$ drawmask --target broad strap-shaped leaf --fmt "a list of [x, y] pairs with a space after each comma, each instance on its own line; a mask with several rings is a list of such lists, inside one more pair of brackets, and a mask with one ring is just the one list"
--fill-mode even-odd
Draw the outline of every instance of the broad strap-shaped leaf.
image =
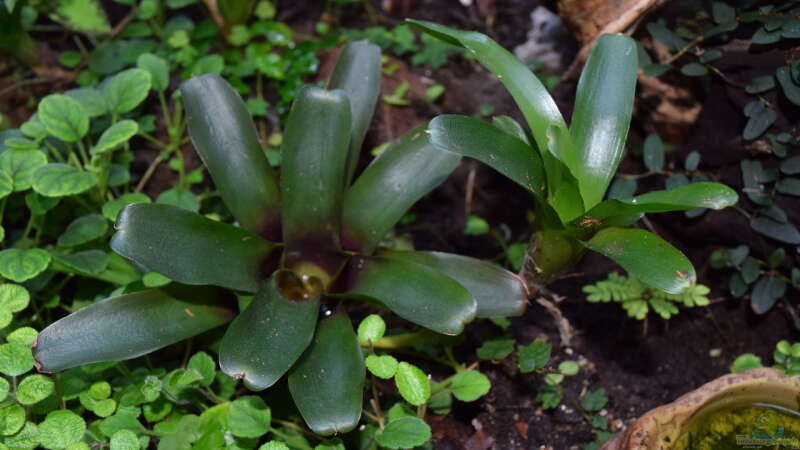
[[365, 366], [363, 356], [350, 320], [344, 312], [337, 312], [320, 323], [313, 341], [305, 353], [291, 370], [288, 377], [288, 385], [295, 403], [308, 426], [317, 434], [326, 435], [345, 433], [355, 428], [360, 419], [363, 402], [363, 389], [365, 378]]
[[328, 84], [329, 89], [340, 89], [346, 92], [350, 102], [352, 115], [351, 132], [347, 162], [347, 171], [344, 185], [349, 185], [357, 166], [361, 146], [370, 124], [378, 98], [381, 73], [381, 48], [364, 40], [348, 43], [339, 55], [337, 63]]
[[603, 219], [621, 215], [628, 215], [640, 213], [653, 213], [707, 208], [712, 209], [722, 209], [735, 204], [738, 200], [738, 194], [728, 186], [719, 183], [709, 182], [698, 182], [689, 184], [671, 189], [655, 191], [627, 199], [612, 199], [601, 202], [587, 213], [588, 218]]
[[295, 253], [307, 250], [336, 250], [340, 248], [340, 226], [345, 174], [351, 129], [351, 108], [347, 95], [341, 90], [328, 91], [317, 87], [306, 87], [298, 95], [292, 107], [287, 120], [282, 148], [282, 174], [281, 187], [283, 200], [282, 223], [284, 242], [287, 247], [287, 258], [293, 258]]
[[195, 147], [203, 162], [208, 169], [225, 203], [233, 215], [245, 229], [273, 240], [279, 240], [280, 191], [277, 176], [270, 167], [258, 139], [252, 119], [238, 93], [218, 74], [210, 73], [188, 80], [181, 87], [189, 131]]
[[34, 346], [34, 354], [39, 370], [53, 372], [89, 363], [130, 359], [149, 353], [163, 347], [191, 337], [228, 322], [235, 315], [233, 310], [222, 305], [225, 292], [217, 289], [182, 286], [173, 284], [163, 290], [147, 290], [105, 299], [77, 311], [55, 322], [40, 332]]
[[441, 149], [479, 160], [493, 168], [535, 195], [544, 196], [546, 188], [546, 177], [541, 156], [532, 148], [524, 142], [494, 126], [474, 118], [458, 115], [441, 115], [430, 121], [429, 128], [430, 141], [433, 145]]
[[569, 135], [567, 129], [553, 126], [548, 129], [548, 140], [547, 147], [542, 153], [542, 159], [547, 179], [547, 199], [549, 203], [557, 213], [561, 221], [566, 223], [584, 213], [584, 203], [581, 196], [579, 183], [568, 166], [558, 156], [562, 148], [569, 141]]
[[693, 265], [683, 253], [655, 234], [640, 229], [611, 227], [600, 231], [587, 241], [581, 242], [585, 246], [608, 257], [624, 268], [630, 275], [635, 277], [647, 284], [667, 292], [675, 294], [682, 292], [696, 281], [696, 275]]
[[[566, 129], [566, 124], [555, 102], [541, 82], [525, 64], [486, 35], [476, 32], [459, 30], [427, 21], [407, 20], [408, 23], [441, 40], [467, 49], [481, 64], [498, 77], [512, 96], [526, 119], [539, 149], [547, 149], [547, 128], [553, 125]], [[574, 157], [572, 148], [570, 144], [564, 147], [565, 153], [558, 156], [569, 166]]]
[[521, 279], [516, 275], [495, 264], [477, 259], [449, 253], [435, 252], [405, 251], [385, 251], [378, 254], [382, 257], [419, 264], [433, 268], [461, 284], [475, 298], [477, 307], [476, 317], [494, 317], [517, 316], [523, 314], [527, 301], [527, 295], [525, 287]]
[[581, 192], [586, 208], [590, 208], [601, 201], [622, 157], [631, 118], [638, 68], [636, 41], [622, 34], [600, 36], [582, 72], [577, 89], [575, 107], [570, 130], [576, 154], [572, 171], [579, 182]]
[[461, 333], [465, 325], [474, 319], [477, 309], [476, 301], [466, 288], [451, 278], [434, 268], [401, 260], [378, 257], [361, 257], [355, 256], [349, 263], [342, 277], [345, 283], [345, 295], [350, 296], [363, 297], [368, 300], [375, 301], [396, 313], [400, 317], [442, 334], [456, 335]]
[[342, 221], [343, 245], [349, 250], [353, 250], [363, 254], [371, 254], [385, 235], [407, 211], [413, 204], [444, 181], [455, 168], [461, 159], [458, 154], [436, 148], [431, 143], [424, 124], [406, 133], [386, 149], [374, 160], [345, 193]]
[[227, 375], [243, 380], [248, 388], [255, 390], [263, 390], [274, 384], [297, 360], [306, 349], [312, 339], [317, 320], [321, 292], [303, 289], [302, 281], [289, 271], [280, 271], [273, 274], [262, 286], [249, 305], [231, 324], [223, 337], [220, 348], [220, 367]]
[[249, 292], [255, 292], [264, 276], [272, 271], [277, 265], [279, 246], [241, 228], [215, 221], [178, 207], [162, 204], [149, 204], [141, 203], [128, 205], [120, 214], [116, 226], [117, 232], [112, 238], [111, 247], [116, 252], [150, 271], [154, 271], [182, 283], [196, 285], [214, 285]]

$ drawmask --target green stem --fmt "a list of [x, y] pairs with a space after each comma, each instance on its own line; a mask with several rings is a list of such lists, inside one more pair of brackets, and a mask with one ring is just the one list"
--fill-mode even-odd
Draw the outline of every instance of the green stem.
[[416, 332], [389, 336], [386, 336], [372, 343], [373, 348], [386, 349], [396, 349], [414, 346], [426, 342], [434, 337], [436, 334], [429, 330], [423, 329]]
[[77, 143], [80, 154], [81, 157], [83, 161], [84, 167], [89, 165], [90, 159], [87, 152], [82, 140], [78, 140]]
[[55, 159], [62, 163], [66, 163], [66, 161], [64, 157], [58, 149], [57, 149], [51, 144], [45, 140], [41, 142], [48, 148], [49, 152], [54, 158]]

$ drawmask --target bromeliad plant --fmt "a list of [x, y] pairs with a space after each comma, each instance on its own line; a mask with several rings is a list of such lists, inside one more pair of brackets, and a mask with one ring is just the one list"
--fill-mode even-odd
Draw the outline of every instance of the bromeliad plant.
[[731, 188], [717, 183], [701, 182], [623, 199], [602, 200], [623, 154], [631, 116], [636, 81], [637, 53], [635, 42], [624, 35], [603, 35], [598, 41], [580, 78], [571, 126], [567, 126], [554, 101], [538, 78], [520, 61], [485, 35], [475, 32], [461, 31], [425, 21], [408, 21], [414, 26], [444, 41], [464, 48], [503, 83], [518, 105], [530, 128], [530, 134], [510, 117], [496, 117], [492, 125], [467, 116], [445, 115], [433, 119], [428, 126], [431, 141], [435, 147], [480, 160], [524, 187], [533, 195], [536, 207], [534, 228], [521, 273], [530, 292], [558, 278], [577, 263], [588, 248], [610, 258], [643, 282], [670, 293], [678, 293], [695, 283], [695, 271], [690, 261], [677, 249], [653, 233], [631, 227], [643, 214], [703, 208], [719, 209], [735, 204], [739, 196]]
[[440, 183], [457, 165], [461, 156], [433, 147], [425, 125], [413, 129], [390, 146], [350, 185], [363, 140], [379, 93], [380, 50], [367, 42], [353, 42], [344, 49], [326, 90], [309, 86], [296, 98], [285, 128], [280, 179], [271, 171], [242, 98], [220, 77], [213, 73], [188, 80], [181, 88], [191, 136], [224, 201], [240, 227], [222, 223], [180, 208], [161, 204], [131, 204], [120, 213], [111, 247], [147, 271], [157, 272], [176, 282], [160, 290], [144, 290], [106, 299], [67, 316], [41, 332], [34, 347], [38, 369], [53, 372], [85, 363], [133, 358], [224, 324], [235, 316], [235, 310], [207, 287], [202, 297], [192, 285], [213, 286], [255, 296], [229, 326], [220, 344], [220, 368], [256, 391], [268, 388], [288, 371], [288, 385], [298, 409], [312, 430], [323, 435], [351, 430], [360, 419], [365, 371], [363, 357], [350, 321], [343, 308], [331, 310], [328, 303], [336, 299], [362, 300], [384, 306], [407, 320], [444, 335], [457, 335], [472, 318], [521, 314], [527, 297], [519, 277], [490, 263], [442, 252], [376, 251], [381, 240], [412, 204]]

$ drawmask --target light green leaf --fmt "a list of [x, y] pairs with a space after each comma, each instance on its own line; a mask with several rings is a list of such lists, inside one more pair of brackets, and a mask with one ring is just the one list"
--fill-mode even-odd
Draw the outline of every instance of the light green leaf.
[[112, 125], [104, 131], [95, 145], [91, 149], [91, 154], [99, 154], [115, 150], [126, 142], [138, 132], [139, 128], [138, 123], [132, 120], [125, 119]]
[[39, 374], [35, 374], [25, 377], [20, 383], [17, 390], [17, 401], [23, 405], [32, 405], [41, 401], [53, 394], [55, 383], [49, 377]]
[[187, 365], [187, 368], [196, 370], [202, 377], [200, 385], [205, 387], [209, 386], [213, 382], [216, 369], [216, 365], [212, 357], [204, 352], [199, 352], [191, 357]]
[[99, 238], [106, 234], [109, 228], [108, 221], [100, 214], [93, 213], [78, 218], [71, 222], [63, 234], [58, 238], [57, 245], [60, 247], [71, 247], [81, 245]]
[[79, 194], [88, 190], [95, 186], [97, 181], [93, 173], [78, 170], [71, 165], [60, 163], [52, 163], [40, 167], [34, 171], [32, 187], [35, 191], [43, 196], [54, 197], [61, 197]]
[[270, 431], [271, 413], [269, 408], [260, 397], [252, 396], [243, 396], [232, 402], [227, 412], [227, 421], [231, 431], [234, 436], [249, 438], [254, 438], [262, 436]]
[[382, 379], [389, 379], [395, 376], [399, 362], [395, 358], [389, 355], [369, 355], [365, 360], [365, 364], [370, 373]]
[[386, 329], [386, 325], [383, 319], [378, 314], [370, 314], [361, 321], [358, 327], [357, 332], [358, 340], [361, 345], [366, 346], [370, 344], [370, 341], [374, 343], [375, 342], [383, 337]]
[[[22, 406], [12, 403], [0, 408], [0, 435], [7, 436], [13, 435], [21, 430], [25, 424], [26, 414], [25, 410]], [[7, 438], [4, 442], [8, 443]]]
[[17, 376], [25, 373], [32, 369], [34, 365], [34, 361], [32, 355], [30, 346], [17, 343], [7, 343], [0, 345], [0, 373], [9, 376]]
[[[430, 22], [413, 20], [407, 20], [408, 23], [445, 42], [465, 48], [483, 65], [498, 77], [512, 96], [526, 119], [540, 151], [547, 148], [547, 129], [552, 126], [567, 128], [555, 102], [541, 82], [524, 63], [487, 36], [477, 32], [458, 30]], [[567, 142], [563, 149], [564, 153], [557, 156], [569, 166], [574, 158], [572, 144]]]
[[47, 269], [51, 259], [50, 255], [47, 251], [40, 249], [35, 249], [23, 250], [12, 248], [0, 252], [0, 275], [6, 278], [19, 283], [33, 278]]
[[161, 193], [156, 200], [156, 203], [170, 205], [185, 209], [197, 213], [200, 208], [200, 202], [197, 196], [195, 196], [192, 192], [185, 189], [177, 188], [171, 188]]
[[39, 426], [39, 441], [44, 448], [58, 450], [80, 441], [86, 431], [86, 424], [83, 418], [68, 410], [58, 410], [49, 413], [44, 421]]
[[416, 406], [424, 404], [430, 397], [431, 391], [430, 380], [424, 372], [415, 366], [405, 362], [401, 362], [396, 369], [395, 380], [398, 389], [402, 397], [409, 403]]
[[98, 0], [59, 0], [53, 17], [62, 24], [71, 29], [77, 31], [91, 33], [108, 33], [112, 31], [103, 8]]
[[708, 208], [718, 210], [734, 205], [738, 200], [738, 194], [731, 188], [720, 183], [706, 182], [697, 182], [670, 189], [651, 192], [631, 198], [613, 199], [604, 201], [593, 208], [587, 213], [588, 217], [603, 219], [618, 216], [639, 213], [653, 213]]
[[32, 422], [25, 422], [21, 430], [17, 433], [11, 436], [6, 437], [3, 442], [9, 449], [18, 450], [31, 450], [35, 448], [40, 444], [39, 439], [39, 433], [37, 425]]
[[584, 68], [579, 81], [570, 132], [574, 142], [576, 154], [573, 165], [568, 159], [564, 161], [579, 183], [581, 196], [587, 210], [601, 201], [622, 157], [630, 123], [636, 83], [637, 59], [636, 41], [622, 34], [605, 34], [598, 40]]
[[151, 80], [149, 72], [138, 68], [132, 68], [119, 73], [108, 80], [101, 85], [101, 90], [112, 114], [122, 114], [130, 111], [137, 107], [147, 96], [151, 85]]
[[430, 440], [431, 436], [430, 426], [421, 419], [414, 417], [404, 417], [391, 422], [382, 430], [376, 436], [376, 441], [383, 447], [391, 449], [410, 449], [424, 444]]
[[10, 343], [17, 343], [30, 346], [34, 343], [39, 333], [34, 329], [30, 327], [21, 327], [8, 334], [8, 336], [6, 336], [6, 340]]
[[450, 387], [455, 397], [461, 401], [470, 402], [476, 400], [490, 391], [491, 387], [491, 383], [485, 375], [475, 370], [466, 370], [457, 373], [452, 379]]
[[80, 103], [86, 113], [91, 118], [97, 117], [106, 114], [108, 111], [108, 106], [102, 94], [96, 89], [91, 87], [82, 88], [69, 90], [64, 92], [64, 94]]
[[23, 191], [30, 188], [33, 178], [33, 172], [40, 167], [47, 164], [47, 158], [44, 153], [38, 150], [29, 151], [27, 150], [7, 150], [0, 154], [0, 170], [10, 177], [13, 183], [13, 188], [15, 192]]
[[681, 252], [658, 236], [645, 230], [610, 227], [600, 231], [587, 241], [580, 242], [586, 247], [605, 255], [620, 265], [632, 275], [645, 283], [669, 293], [676, 294], [681, 292], [696, 282], [696, 275], [693, 265]]
[[12, 193], [14, 189], [14, 183], [12, 177], [4, 171], [0, 171], [0, 199], [5, 197]]
[[[541, 156], [525, 142], [492, 125], [470, 117], [454, 115], [443, 115], [435, 118], [429, 124], [429, 140], [436, 147], [451, 152], [476, 159], [488, 165], [535, 195], [544, 196], [547, 181]], [[548, 139], [545, 133], [545, 146]]]
[[113, 434], [110, 440], [110, 450], [140, 450], [139, 440], [135, 433], [130, 430], [124, 429], [118, 431]]
[[484, 360], [501, 360], [513, 352], [515, 340], [508, 338], [503, 338], [499, 339], [496, 339], [483, 342], [476, 352], [479, 359]]
[[152, 89], [160, 92], [165, 90], [169, 85], [169, 67], [167, 62], [162, 58], [150, 53], [144, 53], [139, 56], [137, 60], [137, 67], [146, 70], [151, 75]]
[[67, 96], [59, 94], [54, 94], [46, 97], [39, 103], [38, 110], [38, 114], [48, 133], [65, 142], [76, 142], [85, 136], [89, 129], [89, 117], [79, 102]]
[[[0, 377], [0, 402], [2, 402], [6, 399], [10, 389], [10, 385], [8, 381], [4, 378]], [[0, 424], [4, 423], [5, 420], [3, 416], [2, 408], [0, 408]], [[0, 429], [0, 435], [2, 435], [4, 430]]]
[[27, 307], [29, 303], [30, 297], [28, 290], [22, 286], [14, 284], [5, 283], [0, 285], [0, 308], [12, 312], [17, 312], [21, 311]]
[[150, 197], [143, 193], [128, 193], [130, 194], [125, 194], [111, 201], [105, 203], [102, 207], [102, 212], [104, 217], [113, 222], [116, 222], [120, 211], [126, 206], [132, 204], [151, 203]]

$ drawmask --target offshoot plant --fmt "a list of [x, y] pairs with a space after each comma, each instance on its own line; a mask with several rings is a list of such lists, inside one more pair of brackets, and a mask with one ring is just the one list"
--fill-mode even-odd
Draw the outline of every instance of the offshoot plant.
[[461, 47], [499, 78], [515, 100], [530, 128], [529, 132], [510, 117], [494, 117], [492, 125], [468, 116], [444, 115], [431, 120], [428, 128], [431, 142], [436, 147], [476, 159], [488, 165], [522, 186], [533, 195], [536, 215], [532, 234], [521, 272], [531, 294], [571, 269], [588, 249], [607, 256], [644, 283], [669, 293], [680, 293], [694, 284], [696, 277], [693, 265], [679, 250], [649, 231], [632, 227], [644, 214], [704, 208], [719, 209], [735, 204], [739, 196], [729, 187], [714, 182], [701, 182], [627, 198], [602, 200], [623, 155], [632, 109], [636, 81], [637, 53], [635, 41], [623, 35], [604, 35], [599, 38], [579, 80], [572, 123], [568, 127], [554, 101], [538, 78], [520, 61], [484, 34], [457, 30], [429, 22], [410, 20], [410, 24], [448, 43]]
[[[82, 364], [134, 358], [230, 322], [218, 349], [221, 370], [254, 390], [267, 389], [288, 373], [288, 388], [302, 417], [315, 433], [326, 435], [352, 430], [360, 420], [366, 364], [342, 299], [365, 302], [384, 308], [429, 330], [405, 338], [406, 345], [431, 332], [457, 336], [473, 318], [521, 314], [527, 298], [519, 277], [493, 264], [462, 256], [433, 252], [379, 250], [381, 239], [416, 201], [443, 181], [460, 161], [460, 155], [433, 147], [426, 124], [411, 130], [386, 149], [351, 185], [359, 151], [379, 94], [380, 48], [365, 42], [353, 42], [344, 49], [326, 89], [311, 86], [301, 91], [290, 110], [284, 133], [280, 179], [269, 166], [247, 109], [236, 91], [215, 73], [189, 79], [181, 88], [189, 131], [197, 150], [237, 226], [216, 221], [186, 209], [164, 204], [133, 204], [120, 212], [111, 248], [149, 273], [158, 273], [174, 282], [160, 289], [142, 289], [141, 285], [129, 285], [122, 294], [85, 307], [42, 330], [34, 344], [34, 357], [40, 371], [59, 371]], [[404, 339], [392, 336], [372, 342], [374, 348], [398, 346]], [[239, 295], [239, 308], [231, 292]]]

